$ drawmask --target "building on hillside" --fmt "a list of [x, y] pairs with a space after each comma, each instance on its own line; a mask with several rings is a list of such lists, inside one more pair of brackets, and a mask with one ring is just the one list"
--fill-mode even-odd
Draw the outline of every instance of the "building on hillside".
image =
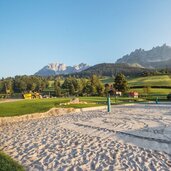
[[139, 95], [138, 92], [137, 92], [133, 91], [135, 92], [130, 92], [129, 95], [129, 97], [138, 98]]
[[118, 91], [114, 89], [111, 89], [109, 92], [110, 95], [113, 96], [122, 96], [122, 92]]

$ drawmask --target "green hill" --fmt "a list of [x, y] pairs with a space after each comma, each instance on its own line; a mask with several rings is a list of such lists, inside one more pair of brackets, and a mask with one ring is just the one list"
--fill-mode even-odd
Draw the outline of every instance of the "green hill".
[[158, 76], [153, 76], [141, 77], [130, 79], [129, 79], [128, 83], [129, 81], [129, 86], [171, 86], [171, 77], [168, 75], [160, 75]]
[[[130, 78], [128, 79], [128, 83], [129, 87], [133, 87], [129, 90], [132, 91], [136, 91], [140, 93], [141, 94], [146, 94], [147, 89], [142, 87], [148, 87], [148, 94], [155, 95], [164, 95], [166, 99], [166, 95], [170, 93], [171, 93], [171, 76], [167, 75], [159, 75], [155, 76], [150, 76], [142, 77]], [[114, 82], [114, 78], [110, 77], [103, 77], [101, 80], [104, 84], [109, 83], [109, 84], [113, 84]], [[137, 85], [137, 89], [136, 87]]]
[[147, 69], [138, 67], [134, 67], [127, 64], [121, 64], [107, 63], [103, 63], [101, 64], [95, 65], [79, 73], [76, 73], [72, 75], [83, 77], [90, 76], [94, 74], [96, 75], [103, 76], [114, 76], [118, 73], [122, 73], [127, 76], [138, 76], [145, 75], [143, 74], [149, 72], [153, 72], [155, 71], [151, 69]]
[[[140, 77], [128, 78], [128, 85], [131, 86], [171, 86], [171, 76], [167, 75], [155, 75], [157, 76], [152, 76]], [[114, 78], [112, 77], [104, 77], [100, 80], [105, 84], [108, 83], [110, 84], [114, 82]]]

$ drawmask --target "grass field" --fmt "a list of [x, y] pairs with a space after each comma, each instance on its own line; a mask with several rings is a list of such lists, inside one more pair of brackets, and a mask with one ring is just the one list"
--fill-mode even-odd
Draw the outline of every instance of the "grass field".
[[[38, 99], [28, 100], [24, 100], [13, 102], [4, 103], [0, 103], [0, 117], [11, 116], [17, 116], [25, 114], [38, 113], [45, 112], [54, 107], [60, 107], [70, 108], [68, 107], [77, 108], [81, 108], [99, 106], [104, 105], [102, 104], [91, 103], [85, 104], [76, 104], [64, 105], [60, 105], [60, 103], [66, 103], [70, 101], [70, 98], [54, 98], [52, 99]], [[89, 102], [96, 102], [96, 99], [91, 100], [93, 101], [86, 101]], [[103, 98], [103, 101], [105, 101], [105, 98]], [[84, 100], [86, 99], [82, 99], [80, 100]]]
[[[102, 104], [107, 102], [107, 97], [80, 97], [80, 100], [88, 102], [97, 103], [98, 104], [102, 103]], [[125, 102], [131, 100], [132, 100], [132, 98], [126, 97], [118, 97], [116, 98], [114, 97], [109, 98], [111, 99], [111, 103], [120, 102]]]
[[[146, 87], [155, 86], [171, 86], [171, 77], [167, 75], [163, 75], [161, 76], [154, 76], [142, 77], [131, 79], [128, 81], [128, 85], [131, 86], [148, 86]], [[171, 89], [167, 88], [149, 88], [148, 94], [151, 95], [158, 95], [158, 96], [162, 95], [166, 97], [170, 92], [171, 94]], [[145, 94], [145, 90], [142, 88], [138, 88], [140, 89], [131, 89], [131, 91], [136, 91], [140, 93], [141, 94]]]
[[[131, 78], [127, 78], [128, 82], [128, 85], [131, 86], [157, 86], [155, 85], [160, 86], [171, 86], [171, 77], [168, 75], [159, 75], [155, 76], [151, 76], [143, 77]], [[105, 77], [101, 79], [100, 79], [104, 84], [109, 83], [109, 84], [114, 83], [114, 78], [110, 77]]]
[[69, 102], [70, 99], [68, 98], [56, 98], [52, 99], [43, 99], [25, 100], [15, 102], [1, 103], [0, 104], [0, 116], [14, 116], [26, 114], [35, 113], [39, 112], [37, 113], [48, 111], [50, 109], [54, 107], [58, 107], [60, 103], [64, 103]]
[[[151, 95], [165, 95], [165, 96], [169, 94], [170, 92], [171, 94], [171, 89], [161, 88], [149, 88], [149, 90], [148, 94]], [[144, 89], [142, 88], [138, 88], [134, 89], [130, 89], [130, 91], [136, 91], [140, 94], [146, 94]]]
[[[87, 102], [87, 104], [74, 104], [64, 105], [60, 105], [60, 103], [65, 103], [70, 101], [70, 98], [62, 98], [44, 99], [38, 99], [28, 100], [24, 100], [13, 102], [4, 103], [0, 103], [0, 117], [15, 116], [23, 115], [25, 114], [38, 113], [45, 112], [54, 107], [59, 108], [82, 108], [91, 107], [102, 106], [107, 104], [107, 98], [105, 97], [80, 97], [81, 102], [82, 101]], [[132, 100], [133, 101], [135, 101], [131, 98], [125, 97], [119, 97], [115, 99], [114, 97], [111, 97], [111, 103], [114, 104], [126, 103]], [[142, 101], [142, 99], [138, 99], [138, 101]]]
[[25, 169], [10, 157], [4, 153], [0, 151], [0, 171], [24, 171]]
[[[156, 76], [149, 76], [145, 77], [129, 78], [128, 81], [128, 85], [129, 87], [134, 86], [148, 86], [146, 87], [155, 86], [171, 86], [171, 77], [168, 75], [160, 75]], [[148, 94], [151, 95], [165, 95], [165, 96], [171, 93], [171, 89], [163, 88], [150, 88]], [[114, 79], [111, 77], [105, 77], [100, 80], [105, 84], [107, 83], [112, 84], [114, 83]], [[146, 94], [144, 89], [142, 88], [137, 88], [135, 89], [131, 89], [128, 91], [136, 91], [143, 95], [144, 94]]]
[[171, 77], [168, 75], [161, 75], [157, 76], [153, 76], [143, 77], [133, 78], [128, 80], [128, 85], [131, 86], [171, 86]]

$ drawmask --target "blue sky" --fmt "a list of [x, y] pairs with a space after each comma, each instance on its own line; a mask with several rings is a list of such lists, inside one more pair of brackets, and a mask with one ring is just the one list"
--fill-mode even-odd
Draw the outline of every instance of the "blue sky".
[[0, 0], [0, 78], [10, 76], [28, 74], [28, 75], [33, 74], [47, 64], [53, 62], [61, 62], [68, 65], [72, 65], [84, 62], [92, 65], [104, 62], [114, 62], [119, 58], [138, 48], [142, 48], [147, 50], [155, 46], [161, 45], [165, 43], [171, 46], [171, 15], [170, 11], [171, 5], [171, 0]]

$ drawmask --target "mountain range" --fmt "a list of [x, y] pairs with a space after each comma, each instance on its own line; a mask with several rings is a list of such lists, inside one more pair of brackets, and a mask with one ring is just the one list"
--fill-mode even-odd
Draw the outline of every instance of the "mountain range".
[[67, 66], [66, 64], [60, 63], [50, 63], [50, 64], [42, 68], [42, 69], [35, 73], [35, 75], [42, 76], [60, 75], [64, 74], [68, 74], [80, 72], [90, 67], [90, 66], [84, 63], [81, 63], [77, 65], [71, 66]]
[[129, 64], [133, 66], [141, 67], [145, 68], [162, 69], [171, 66], [171, 47], [165, 44], [161, 46], [154, 47], [150, 50], [145, 51], [144, 49], [137, 49], [133, 52], [124, 56], [116, 61], [116, 63], [124, 63]]
[[[96, 73], [98, 69], [98, 74], [103, 72], [103, 76], [105, 72], [108, 76], [114, 74], [116, 70], [121, 72], [128, 73], [133, 72], [131, 71], [136, 71], [136, 73], [144, 72], [145, 70], [154, 69], [161, 69], [170, 68], [171, 64], [171, 47], [165, 44], [161, 46], [153, 47], [151, 50], [137, 49], [129, 54], [128, 54], [117, 60], [115, 64], [114, 63], [108, 64], [98, 64], [91, 67], [88, 64], [82, 63], [72, 66], [68, 66], [62, 63], [52, 63], [42, 68], [42, 69], [35, 73], [35, 75], [43, 76], [58, 75], [63, 75], [77, 73], [81, 73], [78, 75], [84, 75], [87, 73], [88, 75], [92, 73]], [[109, 67], [110, 69], [106, 68]]]

